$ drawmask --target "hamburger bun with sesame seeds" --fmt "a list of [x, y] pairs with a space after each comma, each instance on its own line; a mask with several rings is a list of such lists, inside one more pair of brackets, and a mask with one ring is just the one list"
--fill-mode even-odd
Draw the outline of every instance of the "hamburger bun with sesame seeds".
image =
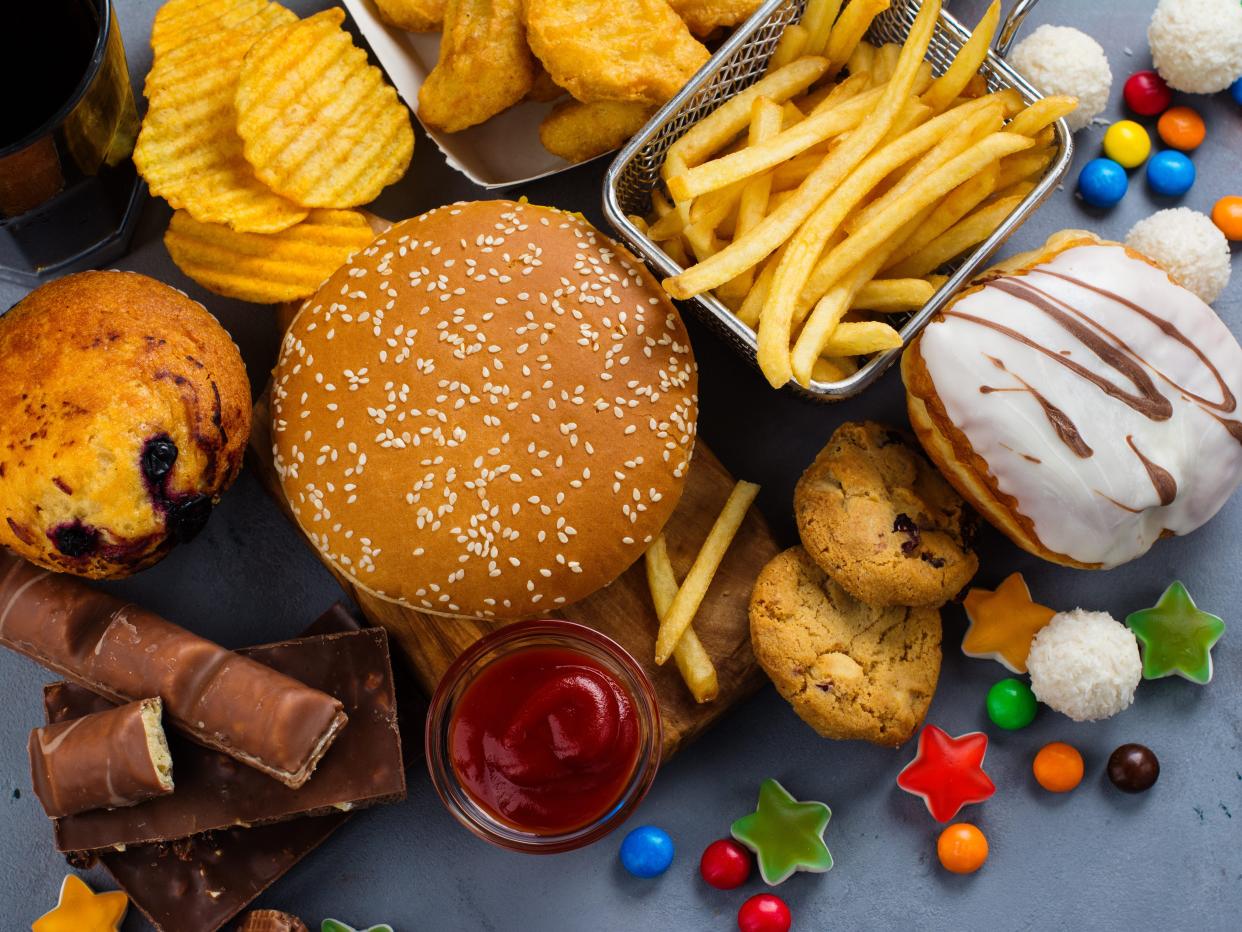
[[611, 583], [640, 557], [671, 515], [683, 490], [696, 434], [697, 372], [688, 336], [676, 309], [643, 265], [576, 214], [509, 200], [454, 204], [395, 225], [337, 271], [304, 306], [286, 333], [272, 382], [274, 462], [298, 524], [327, 561], [359, 587], [381, 598], [429, 613], [514, 620], [561, 609]]

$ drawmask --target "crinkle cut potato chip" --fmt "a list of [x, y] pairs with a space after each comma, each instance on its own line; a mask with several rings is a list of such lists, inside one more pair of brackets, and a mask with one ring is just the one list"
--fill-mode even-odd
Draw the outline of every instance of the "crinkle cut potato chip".
[[354, 254], [371, 242], [374, 234], [364, 214], [354, 210], [315, 209], [304, 221], [275, 234], [240, 233], [222, 225], [200, 223], [184, 211], [175, 211], [163, 241], [177, 266], [188, 276], [208, 290], [223, 296], [261, 304], [271, 304], [303, 298], [313, 294], [326, 278]]
[[152, 27], [150, 44], [157, 58], [198, 39], [232, 29], [239, 29], [255, 36], [297, 18], [293, 13], [270, 0], [167, 0], [156, 12]]
[[[242, 232], [275, 233], [305, 219], [308, 210], [271, 191], [258, 180], [242, 152], [242, 142], [236, 131], [234, 100], [240, 63], [256, 37], [234, 29], [203, 38], [185, 48], [185, 60], [178, 65], [174, 81], [170, 72], [153, 75], [149, 105], [133, 155], [134, 163], [153, 194], [167, 200], [172, 207], [189, 211], [195, 219], [205, 223], [222, 223]], [[215, 55], [205, 55], [200, 43], [215, 50]]]
[[351, 37], [340, 28], [345, 11], [335, 7], [301, 21], [275, 29], [259, 39], [244, 59], [236, 96], [237, 128], [244, 142], [244, 151], [258, 178], [274, 190], [296, 202], [310, 207], [349, 207], [371, 202], [384, 187], [403, 177], [412, 156], [414, 139], [409, 113], [379, 69], [369, 64], [365, 52], [353, 45]]

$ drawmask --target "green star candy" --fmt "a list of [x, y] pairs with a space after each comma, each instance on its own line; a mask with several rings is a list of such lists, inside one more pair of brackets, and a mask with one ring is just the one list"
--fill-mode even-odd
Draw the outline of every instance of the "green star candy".
[[1144, 679], [1157, 679], [1176, 674], [1200, 685], [1209, 683], [1214, 672], [1210, 650], [1225, 632], [1225, 624], [1221, 618], [1199, 610], [1183, 583], [1176, 581], [1168, 587], [1154, 607], [1136, 612], [1127, 617], [1126, 623], [1142, 646], [1143, 672]]
[[376, 925], [363, 929], [356, 929], [342, 922], [332, 919], [324, 919], [321, 924], [321, 932], [394, 932], [393, 928], [389, 925], [385, 924]]
[[735, 821], [731, 827], [731, 836], [756, 854], [760, 873], [765, 883], [772, 886], [782, 883], [798, 870], [821, 873], [830, 869], [833, 864], [832, 857], [822, 838], [832, 811], [823, 802], [799, 802], [775, 779], [766, 779], [761, 786], [756, 811]]

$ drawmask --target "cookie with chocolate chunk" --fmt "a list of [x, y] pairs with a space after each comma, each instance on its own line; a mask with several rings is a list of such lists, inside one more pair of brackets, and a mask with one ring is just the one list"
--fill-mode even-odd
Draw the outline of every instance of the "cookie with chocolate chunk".
[[776, 556], [763, 570], [753, 590], [749, 609], [752, 645], [756, 657], [781, 694], [800, 717], [826, 738], [866, 740], [880, 745], [897, 746], [906, 741], [923, 721], [936, 687], [941, 661], [941, 633], [939, 611], [933, 607], [874, 607], [858, 601], [819, 568], [800, 546]]
[[977, 571], [978, 561], [969, 544], [974, 519], [961, 498], [903, 434], [881, 424], [848, 422], [840, 426], [797, 484], [794, 501], [797, 523], [803, 546], [818, 566], [854, 597], [873, 606], [942, 605], [962, 590]]

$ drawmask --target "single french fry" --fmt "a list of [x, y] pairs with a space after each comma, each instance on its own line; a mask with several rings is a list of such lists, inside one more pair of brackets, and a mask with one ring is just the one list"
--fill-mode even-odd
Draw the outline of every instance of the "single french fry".
[[845, 65], [846, 71], [852, 76], [870, 76], [873, 72], [876, 48], [866, 41], [858, 43]]
[[642, 233], [647, 234], [649, 229], [647, 221], [642, 217], [635, 214], [627, 215], [630, 222]]
[[986, 200], [994, 191], [999, 169], [994, 165], [988, 167], [956, 188], [940, 201], [924, 223], [892, 254], [884, 269], [885, 273], [919, 251], [935, 239]]
[[789, 340], [797, 315], [807, 313], [822, 291], [808, 298], [805, 293], [817, 261], [828, 247], [829, 240], [863, 198], [896, 168], [923, 154], [951, 135], [959, 134], [979, 114], [986, 117], [990, 111], [999, 125], [999, 107], [983, 102], [945, 113], [891, 142], [865, 159], [813, 213], [791, 239], [761, 315], [758, 358], [761, 369], [775, 388], [789, 380]]
[[926, 280], [918, 278], [873, 279], [863, 285], [855, 295], [850, 305], [851, 310], [865, 309], [875, 313], [899, 313], [920, 309], [934, 294], [935, 289]]
[[[705, 703], [714, 700], [719, 694], [718, 672], [692, 626], [687, 628], [674, 649], [673, 658], [686, 685], [696, 702]], [[666, 538], [661, 533], [645, 553], [645, 565], [648, 584], [658, 619], [664, 620], [679, 588], [667, 549]]]
[[808, 39], [804, 53], [811, 55], [822, 55], [826, 47], [833, 24], [836, 20], [842, 4], [842, 0], [809, 0], [800, 24], [808, 31]]
[[1033, 137], [1042, 130], [1077, 108], [1078, 102], [1077, 98], [1065, 95], [1053, 95], [1036, 101], [1014, 117], [1006, 126], [1006, 131], [1024, 136]]
[[867, 31], [875, 17], [890, 7], [890, 0], [854, 0], [847, 4], [832, 28], [825, 50], [825, 56], [830, 60], [829, 77], [834, 76], [846, 62]]
[[1037, 181], [1026, 179], [1003, 188], [996, 189], [990, 197], [991, 201], [999, 200], [1003, 198], [1016, 197], [1023, 199], [1033, 191], [1037, 185]]
[[884, 88], [873, 88], [854, 97], [837, 107], [819, 110], [795, 125], [762, 143], [690, 168], [686, 173], [668, 179], [667, 184], [674, 198], [678, 200], [698, 197], [738, 180], [756, 175], [800, 154], [812, 146], [856, 128], [867, 119], [884, 93]]
[[838, 365], [837, 359], [821, 358], [814, 362], [811, 379], [816, 382], [835, 382], [845, 379], [851, 374], [842, 366]]
[[902, 277], [927, 275], [948, 261], [987, 239], [1023, 200], [1023, 195], [1012, 195], [985, 205], [960, 221], [916, 253], [893, 268], [893, 274]]
[[960, 49], [949, 68], [937, 79], [923, 96], [923, 101], [938, 112], [944, 110], [966, 89], [968, 84], [977, 74], [986, 57], [999, 21], [1000, 11], [1000, 0], [993, 0], [969, 38]]
[[889, 325], [880, 321], [841, 322], [821, 348], [821, 353], [833, 356], [852, 356], [867, 355], [901, 347], [903, 342], [899, 333]]
[[689, 255], [684, 242], [680, 235], [659, 244], [669, 258], [679, 266], [686, 269], [690, 264]]
[[893, 75], [901, 49], [900, 45], [896, 43], [886, 43], [875, 50], [871, 69], [872, 81], [877, 84], [887, 82]]
[[748, 124], [754, 99], [763, 96], [782, 103], [804, 91], [824, 74], [828, 65], [827, 60], [817, 56], [807, 56], [799, 59], [769, 74], [727, 101], [692, 127], [669, 148], [663, 174], [665, 178], [684, 173], [687, 168], [697, 164], [735, 138]]
[[663, 242], [681, 235], [686, 225], [683, 213], [675, 209], [671, 209], [652, 224], [648, 232], [649, 237], [656, 242]]
[[882, 195], [850, 217], [845, 224], [846, 229], [852, 233], [889, 209], [892, 203], [930, 173], [986, 136], [1000, 129], [1003, 118], [1003, 106], [990, 96], [975, 100], [945, 113], [941, 117], [952, 117], [955, 113], [960, 121], [956, 132], [946, 135], [929, 151], [917, 161], [905, 168], [890, 188]]
[[771, 178], [771, 186], [773, 191], [786, 191], [801, 184], [806, 178], [823, 161], [824, 153], [806, 153], [778, 166], [765, 176]]
[[778, 68], [790, 63], [803, 54], [806, 49], [809, 37], [808, 30], [800, 24], [786, 26], [769, 61], [768, 68]]
[[894, 80], [888, 84], [875, 112], [837, 148], [833, 150], [788, 200], [771, 213], [746, 236], [735, 240], [708, 260], [665, 281], [664, 287], [672, 297], [684, 299], [715, 287], [756, 264], [789, 239], [810, 214], [858, 164], [887, 132], [900, 107], [909, 96], [919, 64], [925, 55], [940, 11], [940, 0], [928, 0], [921, 7], [909, 34]]
[[[734, 229], [734, 238], [744, 235], [756, 226], [766, 215], [774, 176], [769, 173], [750, 179], [745, 183], [739, 203], [736, 223]], [[767, 98], [758, 98], [754, 104], [748, 139], [749, 145], [756, 145], [780, 131], [782, 115], [780, 105]], [[741, 305], [751, 290], [754, 279], [754, 268], [746, 270], [716, 289], [717, 296], [727, 304], [735, 303]]]
[[856, 96], [869, 88], [870, 80], [867, 74], [849, 75], [845, 80], [835, 84], [829, 84], [800, 99], [804, 107], [813, 114], [833, 108]]
[[668, 610], [662, 618], [656, 642], [655, 662], [662, 666], [669, 658], [697, 612], [728, 548], [759, 491], [759, 485], [739, 480], [735, 486], [709, 533]]
[[998, 190], [1006, 188], [1015, 183], [1042, 174], [1053, 158], [1054, 153], [1050, 150], [1038, 148], [1010, 156], [1000, 162], [1000, 171], [996, 186]]
[[[930, 205], [998, 159], [1032, 145], [1026, 137], [998, 131], [952, 159], [915, 184], [911, 189], [892, 202], [888, 211], [857, 230], [822, 260], [816, 268], [813, 279], [818, 287], [829, 287], [854, 266], [878, 243], [891, 236], [912, 215]], [[894, 270], [895, 277], [909, 277]]]
[[657, 188], [652, 191], [652, 208], [658, 219], [661, 218], [674, 209], [673, 205], [661, 190]]

